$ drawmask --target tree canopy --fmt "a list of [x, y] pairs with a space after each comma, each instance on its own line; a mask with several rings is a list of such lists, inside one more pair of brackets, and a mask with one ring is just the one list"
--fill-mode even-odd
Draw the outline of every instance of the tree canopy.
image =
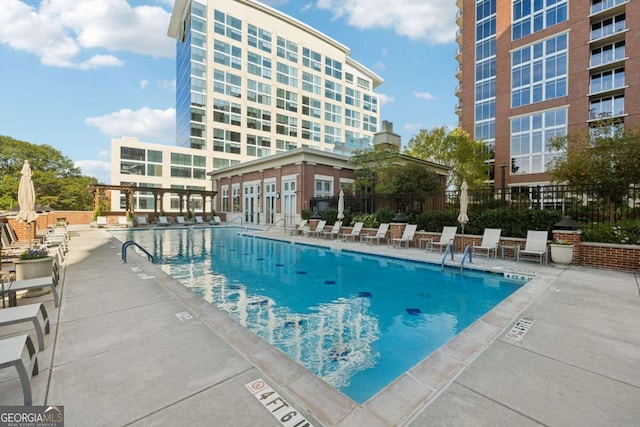
[[430, 130], [422, 130], [410, 140], [404, 152], [407, 155], [441, 164], [451, 168], [451, 173], [447, 185], [454, 185], [459, 188], [465, 179], [471, 188], [480, 185], [485, 182], [488, 178], [486, 161], [490, 159], [490, 153], [485, 143], [481, 141], [475, 141], [463, 130], [459, 128], [449, 129], [443, 126], [434, 128]]
[[97, 180], [92, 177], [83, 176], [80, 169], [74, 166], [73, 161], [51, 146], [35, 144], [0, 135], [0, 205], [0, 209], [10, 209], [17, 206], [17, 195], [21, 169], [26, 159], [31, 165], [36, 196], [36, 204], [60, 210], [93, 210], [93, 197], [89, 188], [90, 184], [97, 184]]

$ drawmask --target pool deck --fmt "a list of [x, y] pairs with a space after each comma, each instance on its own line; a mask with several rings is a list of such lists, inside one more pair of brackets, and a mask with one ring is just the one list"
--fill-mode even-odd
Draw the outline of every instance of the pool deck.
[[[121, 261], [121, 243], [105, 230], [85, 228], [73, 239], [62, 273], [60, 309], [55, 309], [51, 295], [19, 300], [19, 304], [44, 301], [52, 323], [51, 333], [45, 336], [46, 349], [38, 354], [41, 373], [31, 379], [35, 405], [64, 405], [66, 426], [96, 426], [100, 425], [281, 426], [271, 412], [280, 402], [265, 406], [244, 386], [261, 377], [314, 426], [491, 426], [500, 425], [535, 426], [637, 426], [640, 421], [640, 274], [576, 267], [563, 269], [527, 261], [474, 259], [474, 267], [536, 276], [533, 280], [363, 405], [354, 403], [161, 271], [158, 267], [130, 249], [126, 265]], [[288, 236], [280, 230], [261, 234], [272, 238], [323, 245], [328, 247], [440, 263], [441, 256], [416, 249], [402, 249]], [[21, 385], [13, 368], [0, 370], [0, 405], [22, 405]], [[520, 341], [506, 335], [522, 316], [534, 321]], [[0, 327], [1, 338], [31, 331], [27, 324]]]

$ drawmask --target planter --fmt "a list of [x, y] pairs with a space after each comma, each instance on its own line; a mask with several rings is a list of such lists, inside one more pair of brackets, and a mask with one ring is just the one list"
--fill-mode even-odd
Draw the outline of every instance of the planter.
[[554, 264], [567, 268], [571, 264], [573, 257], [574, 247], [573, 245], [569, 245], [551, 244], [551, 259]]
[[[44, 257], [44, 258], [25, 260], [14, 260], [16, 280], [24, 280], [42, 277], [47, 277], [52, 275], [53, 267], [53, 257]], [[25, 297], [33, 297], [43, 295], [50, 292], [50, 288], [42, 288], [30, 290], [25, 294]]]

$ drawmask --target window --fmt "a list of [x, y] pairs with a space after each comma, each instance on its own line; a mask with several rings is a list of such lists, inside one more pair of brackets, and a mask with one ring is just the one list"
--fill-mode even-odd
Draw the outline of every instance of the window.
[[247, 107], [247, 128], [252, 129], [260, 130], [268, 132], [272, 131], [271, 130], [271, 112], [268, 110], [263, 110], [252, 107]]
[[219, 169], [227, 167], [230, 165], [229, 159], [217, 158], [214, 157], [213, 160], [213, 168], [215, 169]]
[[233, 46], [220, 40], [214, 40], [214, 62], [224, 65], [229, 66], [239, 70], [241, 69], [242, 57], [242, 51], [239, 47]]
[[567, 96], [567, 51], [568, 37], [566, 33], [560, 35], [512, 52], [512, 107], [516, 107], [546, 100]]
[[359, 129], [361, 124], [360, 117], [360, 112], [346, 108], [345, 111], [345, 125]]
[[304, 139], [316, 142], [321, 142], [321, 127], [320, 123], [315, 122], [307, 120], [302, 120], [301, 131], [301, 137]]
[[302, 77], [303, 82], [302, 87], [303, 90], [317, 95], [321, 95], [321, 79], [320, 77], [307, 72], [303, 70]]
[[277, 80], [278, 82], [292, 87], [297, 88], [298, 84], [297, 73], [297, 68], [278, 62], [277, 65]]
[[271, 154], [270, 145], [271, 147], [271, 141], [269, 137], [258, 136], [249, 134], [247, 136], [247, 155], [255, 157], [263, 157], [267, 156]]
[[332, 104], [328, 102], [325, 102], [325, 120], [330, 121], [336, 123], [342, 123], [342, 106]]
[[241, 126], [241, 105], [223, 100], [218, 99], [214, 99], [214, 103], [213, 120], [217, 122], [229, 124], [237, 126]]
[[624, 31], [626, 28], [626, 18], [625, 14], [621, 14], [614, 17], [608, 18], [602, 21], [592, 24], [591, 29], [591, 41], [602, 38], [607, 37], [618, 32]]
[[272, 36], [270, 32], [264, 30], [253, 25], [249, 24], [248, 27], [248, 42], [249, 46], [256, 48], [268, 53], [272, 53]]
[[249, 79], [247, 82], [247, 100], [255, 102], [265, 105], [271, 105], [271, 86], [268, 84], [262, 83]]
[[311, 98], [307, 96], [302, 96], [302, 114], [305, 115], [316, 118], [321, 118], [321, 101], [317, 99]]
[[552, 138], [566, 134], [567, 128], [567, 107], [554, 110], [523, 116], [511, 119], [511, 174], [524, 174], [541, 173], [546, 170], [546, 165], [553, 160], [557, 153], [551, 151], [550, 142]]
[[594, 74], [591, 76], [590, 93], [591, 94], [607, 91], [614, 89], [625, 87], [625, 68], [620, 68], [615, 70], [610, 70]]
[[121, 161], [120, 166], [120, 174], [141, 175], [145, 175], [145, 163], [137, 163], [131, 162]]
[[361, 104], [361, 95], [360, 91], [352, 89], [353, 88], [346, 87], [345, 90], [345, 104], [353, 106], [359, 108]]
[[147, 176], [162, 176], [162, 172], [163, 170], [162, 165], [147, 164]]
[[332, 145], [342, 145], [342, 131], [340, 128], [331, 126], [325, 125], [325, 143]]
[[221, 190], [221, 211], [224, 212], [229, 212], [229, 190], [228, 186], [224, 186]]
[[277, 139], [279, 140], [276, 140], [276, 148], [278, 152], [285, 151], [293, 150], [297, 148], [297, 144], [296, 142], [281, 140]]
[[278, 88], [276, 92], [277, 92], [277, 99], [276, 104], [277, 108], [283, 109], [292, 112], [297, 112], [298, 110], [297, 97], [297, 93], [289, 91], [284, 89]]
[[225, 36], [237, 41], [242, 41], [242, 21], [230, 15], [224, 13], [218, 10], [214, 10], [214, 32], [221, 35]]
[[370, 111], [374, 113], [378, 111], [377, 105], [378, 101], [376, 97], [368, 94], [364, 94], [363, 105], [364, 110]]
[[595, 14], [600, 12], [614, 7], [620, 4], [626, 3], [629, 0], [592, 0], [591, 9], [591, 14]]
[[319, 72], [321, 71], [321, 55], [313, 50], [307, 48], [303, 48], [303, 66]]
[[315, 188], [314, 197], [333, 197], [333, 180], [327, 177], [328, 178], [315, 178]]
[[232, 211], [235, 212], [240, 212], [241, 207], [240, 202], [240, 188], [238, 184], [234, 184], [234, 185], [232, 189]]
[[371, 116], [364, 114], [363, 117], [363, 130], [371, 132], [377, 132], [377, 119], [375, 116]]
[[126, 160], [145, 161], [145, 149], [138, 149], [126, 147], [121, 147], [121, 153], [120, 158]]
[[247, 52], [247, 69], [249, 73], [258, 76], [268, 79], [271, 79], [272, 68], [271, 61], [268, 57], [264, 57], [258, 54], [251, 52]]
[[621, 41], [616, 43], [607, 45], [600, 47], [595, 48], [591, 50], [590, 66], [593, 67], [606, 64], [624, 59], [626, 56], [625, 41]]
[[297, 118], [288, 116], [281, 114], [276, 114], [276, 121], [277, 122], [276, 129], [276, 133], [287, 136], [296, 137], [297, 135]]
[[625, 114], [625, 104], [624, 95], [619, 95], [615, 96], [610, 96], [590, 101], [589, 120], [599, 120], [608, 118], [621, 116]]
[[369, 90], [371, 85], [371, 84], [369, 80], [358, 77], [357, 80], [357, 86]]
[[277, 37], [277, 56], [286, 59], [295, 63], [297, 63], [298, 59], [298, 45], [291, 41], [285, 39], [281, 37]]
[[340, 80], [342, 80], [342, 64], [338, 61], [332, 59], [328, 57], [325, 57], [325, 74]]
[[347, 148], [351, 150], [362, 149], [360, 133], [347, 130], [346, 132], [345, 130], [345, 143]]
[[235, 154], [241, 154], [241, 136], [240, 132], [235, 132], [227, 130], [213, 128], [213, 150], [219, 152], [225, 152]]
[[214, 70], [214, 90], [215, 92], [224, 94], [238, 98], [241, 98], [242, 89], [241, 86], [241, 76], [219, 70]]
[[538, 31], [542, 30], [567, 20], [568, 4], [568, 0], [513, 0], [513, 10], [512, 39], [516, 40]]

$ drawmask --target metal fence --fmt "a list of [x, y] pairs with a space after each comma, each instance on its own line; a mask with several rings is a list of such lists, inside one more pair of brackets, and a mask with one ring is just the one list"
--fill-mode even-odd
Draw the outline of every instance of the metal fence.
[[[504, 193], [499, 189], [469, 190], [469, 211], [478, 213], [488, 209], [539, 209], [560, 211], [563, 216], [568, 216], [581, 223], [583, 228], [589, 228], [596, 224], [616, 222], [629, 219], [640, 220], [640, 184], [621, 189], [591, 186], [546, 185], [548, 186], [524, 186], [507, 188]], [[411, 213], [421, 213], [434, 211], [445, 212], [454, 212], [459, 210], [460, 191], [456, 190], [436, 193], [404, 194], [345, 195], [345, 208], [353, 213], [372, 213], [381, 208], [388, 208], [396, 212]], [[337, 197], [330, 198], [312, 198], [309, 205], [314, 212], [322, 212], [330, 208], [337, 208]]]

